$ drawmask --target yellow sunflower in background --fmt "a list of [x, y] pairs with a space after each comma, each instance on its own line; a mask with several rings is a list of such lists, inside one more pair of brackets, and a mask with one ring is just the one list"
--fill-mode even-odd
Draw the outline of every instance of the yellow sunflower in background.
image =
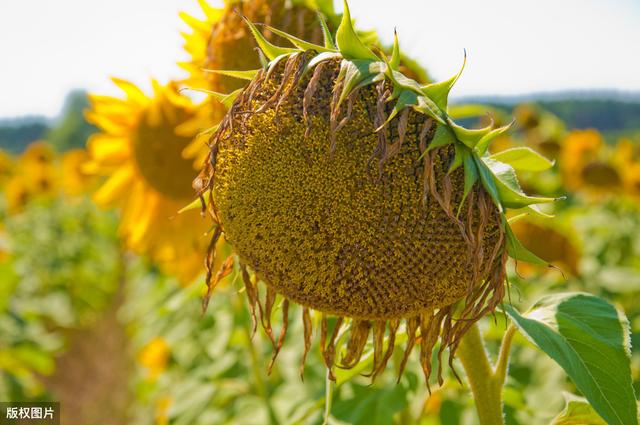
[[87, 173], [85, 169], [85, 165], [89, 158], [88, 152], [84, 149], [75, 149], [67, 151], [63, 154], [60, 160], [60, 166], [61, 184], [63, 192], [69, 196], [76, 196], [87, 193], [95, 186], [96, 182], [95, 178]]
[[10, 178], [13, 172], [15, 165], [15, 161], [13, 157], [8, 153], [0, 149], [0, 189], [3, 188], [6, 183]]
[[[255, 50], [257, 45], [241, 16], [245, 16], [253, 22], [265, 23], [303, 39], [318, 43], [322, 41], [322, 28], [317, 24], [316, 12], [320, 11], [328, 17], [330, 27], [334, 17], [332, 1], [276, 0], [253, 0], [249, 1], [225, 0], [224, 8], [213, 8], [204, 0], [197, 0], [204, 13], [204, 19], [200, 19], [182, 12], [181, 16], [191, 29], [191, 33], [182, 33], [185, 40], [184, 47], [191, 60], [179, 64], [190, 74], [185, 82], [186, 86], [210, 89], [222, 93], [228, 93], [244, 86], [245, 82], [225, 76], [209, 72], [205, 70], [251, 70], [259, 68], [261, 64]], [[271, 41], [282, 41], [283, 39], [267, 30], [264, 36]]]
[[603, 148], [604, 144], [601, 134], [596, 130], [578, 130], [570, 133], [564, 141], [561, 156], [560, 166], [565, 185], [570, 190], [590, 189], [604, 191], [617, 189], [621, 183], [621, 178], [616, 168], [603, 159]]
[[89, 138], [88, 145], [90, 159], [84, 170], [91, 173], [110, 176], [95, 194], [94, 199], [100, 206], [119, 206], [122, 210], [120, 230], [128, 247], [136, 252], [147, 255], [162, 267], [165, 272], [175, 275], [185, 284], [193, 280], [202, 270], [202, 256], [206, 249], [207, 242], [204, 236], [208, 229], [208, 224], [193, 210], [178, 215], [179, 210], [194, 200], [191, 182], [196, 174], [192, 158], [185, 158], [182, 153], [195, 135], [179, 131], [180, 126], [188, 122], [191, 128], [202, 112], [189, 98], [180, 94], [174, 82], [162, 87], [158, 82], [153, 82], [153, 96], [149, 97], [133, 84], [119, 79], [114, 79], [115, 84], [126, 94], [124, 98], [90, 95], [91, 110], [87, 112], [87, 119], [103, 131]]
[[51, 146], [47, 142], [39, 141], [29, 145], [13, 164], [11, 168], [11, 175], [7, 179], [4, 190], [8, 214], [19, 213], [30, 200], [48, 200], [57, 194], [58, 186], [54, 161], [55, 154]]
[[[577, 243], [575, 243], [573, 235], [567, 230], [551, 224], [529, 219], [530, 220], [520, 220], [512, 224], [512, 228], [515, 234], [522, 243], [532, 252], [549, 263], [557, 266], [562, 270], [574, 276], [579, 274], [580, 249]], [[517, 266], [519, 274], [529, 274], [542, 271], [547, 272], [551, 270], [549, 268], [543, 269], [538, 267], [534, 267], [527, 263], [519, 262]]]

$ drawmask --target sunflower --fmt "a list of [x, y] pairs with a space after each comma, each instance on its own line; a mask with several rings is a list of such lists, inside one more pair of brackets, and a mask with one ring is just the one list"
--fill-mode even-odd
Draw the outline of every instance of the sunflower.
[[195, 173], [192, 159], [183, 157], [182, 152], [195, 134], [186, 135], [177, 130], [182, 124], [196, 120], [201, 112], [191, 100], [179, 93], [174, 83], [163, 86], [153, 82], [153, 97], [146, 96], [137, 86], [123, 80], [114, 79], [115, 84], [124, 92], [125, 98], [120, 98], [94, 95], [90, 96], [91, 109], [87, 114], [88, 119], [103, 131], [92, 136], [87, 143], [91, 161], [84, 167], [86, 172], [110, 176], [94, 195], [95, 202], [103, 206], [117, 206], [123, 208], [120, 229], [128, 247], [137, 252], [148, 255], [168, 272], [177, 275], [183, 283], [187, 283], [197, 276], [201, 268], [200, 258], [206, 247], [204, 235], [208, 229], [206, 221], [197, 218], [192, 210], [178, 215], [179, 210], [193, 200], [191, 181]]
[[[193, 87], [207, 88], [219, 92], [226, 93], [242, 87], [242, 83], [227, 76], [206, 72], [206, 70], [250, 70], [260, 66], [260, 59], [255, 53], [257, 45], [241, 19], [243, 15], [255, 22], [261, 22], [272, 25], [291, 33], [297, 37], [322, 42], [322, 30], [316, 23], [316, 13], [321, 12], [333, 22], [336, 18], [331, 2], [324, 0], [319, 1], [253, 0], [248, 1], [226, 0], [223, 8], [213, 8], [205, 0], [198, 0], [205, 17], [201, 20], [185, 13], [181, 13], [181, 17], [191, 29], [191, 33], [182, 33], [185, 40], [184, 48], [190, 56], [190, 61], [179, 63], [189, 74], [187, 84]], [[272, 41], [283, 41], [275, 34], [266, 30], [265, 37]]]
[[142, 348], [137, 357], [138, 363], [146, 369], [151, 379], [155, 379], [166, 370], [170, 357], [171, 352], [169, 346], [165, 340], [161, 338], [154, 338]]
[[57, 194], [58, 188], [58, 181], [55, 166], [55, 155], [51, 146], [45, 141], [31, 143], [12, 165], [11, 175], [6, 182], [4, 189], [8, 214], [20, 213], [30, 201], [47, 201]]
[[621, 184], [621, 177], [616, 167], [604, 159], [604, 144], [601, 134], [596, 130], [577, 130], [570, 133], [564, 140], [560, 160], [560, 167], [565, 185], [570, 190], [590, 189], [600, 191], [608, 191], [617, 189]]
[[[562, 270], [566, 271], [576, 277], [579, 273], [579, 266], [580, 252], [578, 246], [567, 233], [561, 229], [540, 222], [529, 220], [520, 220], [513, 224], [513, 230], [517, 237], [535, 254], [546, 261], [557, 266]], [[518, 268], [519, 272], [534, 270], [527, 264], [518, 264]]]
[[0, 149], [0, 189], [4, 187], [5, 183], [9, 180], [13, 172], [15, 165], [15, 161], [12, 155]]
[[89, 153], [84, 149], [74, 149], [66, 152], [61, 156], [60, 165], [61, 185], [65, 194], [69, 196], [75, 196], [87, 193], [95, 186], [96, 179], [85, 171], [85, 165], [89, 159]]
[[[523, 208], [554, 199], [527, 196], [520, 190], [510, 158], [527, 155], [538, 163], [547, 161], [530, 150], [488, 155], [489, 143], [509, 127], [467, 130], [454, 122], [447, 112], [448, 94], [459, 74], [441, 83], [421, 85], [400, 72], [400, 51], [396, 37], [391, 56], [371, 50], [354, 31], [347, 4], [334, 40], [327, 30], [322, 45], [306, 42], [271, 27], [265, 28], [289, 40], [296, 48], [283, 48], [270, 43], [248, 19], [247, 25], [269, 63], [254, 73], [248, 87], [234, 95], [235, 101], [211, 139], [209, 159], [194, 184], [215, 224], [211, 246], [222, 236], [234, 247], [254, 319], [256, 310], [277, 354], [286, 335], [289, 303], [301, 304], [305, 336], [304, 364], [313, 328], [310, 310], [321, 312], [321, 350], [331, 378], [337, 355], [341, 367], [353, 367], [361, 357], [370, 335], [374, 349], [373, 378], [383, 370], [395, 350], [396, 333], [402, 328], [408, 337], [400, 373], [420, 336], [420, 359], [426, 379], [430, 376], [432, 348], [440, 341], [439, 359], [445, 349], [450, 350], [450, 363], [462, 336], [480, 317], [492, 311], [504, 296], [505, 261], [510, 253], [515, 258], [547, 264], [522, 246], [515, 237], [505, 217], [505, 208]], [[277, 297], [282, 297], [283, 328], [276, 342], [270, 324]], [[344, 353], [335, 346], [344, 328], [350, 332]], [[212, 269], [213, 251], [207, 258], [210, 289], [218, 282]]]

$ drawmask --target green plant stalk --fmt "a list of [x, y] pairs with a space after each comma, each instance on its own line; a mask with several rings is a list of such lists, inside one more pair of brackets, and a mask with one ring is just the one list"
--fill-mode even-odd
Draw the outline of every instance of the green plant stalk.
[[457, 354], [465, 370], [475, 402], [481, 425], [505, 425], [502, 408], [502, 391], [505, 381], [511, 344], [516, 329], [513, 325], [508, 328], [505, 334], [497, 363], [494, 369], [486, 349], [479, 327], [476, 323], [462, 339]]

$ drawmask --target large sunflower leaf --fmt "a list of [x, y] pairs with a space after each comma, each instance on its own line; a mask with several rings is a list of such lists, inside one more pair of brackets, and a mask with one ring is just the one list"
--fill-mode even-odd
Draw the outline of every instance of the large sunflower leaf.
[[502, 151], [490, 156], [490, 159], [508, 164], [517, 170], [530, 171], [543, 171], [553, 167], [554, 162], [550, 160], [528, 147], [517, 147]]
[[344, 11], [341, 22], [337, 30], [336, 35], [337, 46], [342, 54], [346, 59], [367, 59], [375, 61], [380, 60], [361, 40], [354, 29], [348, 5], [346, 0], [344, 2]]
[[638, 411], [631, 380], [629, 323], [625, 316], [604, 299], [585, 293], [569, 293], [544, 297], [539, 301], [525, 314], [521, 314], [509, 305], [505, 306], [505, 310], [525, 336], [562, 367], [596, 411], [609, 425], [638, 425]]

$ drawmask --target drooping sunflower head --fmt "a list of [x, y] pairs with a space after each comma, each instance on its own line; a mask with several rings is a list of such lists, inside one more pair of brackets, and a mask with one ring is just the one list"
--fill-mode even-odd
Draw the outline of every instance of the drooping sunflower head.
[[[509, 127], [468, 130], [456, 124], [447, 113], [448, 94], [459, 75], [441, 83], [422, 85], [401, 73], [397, 38], [391, 57], [373, 51], [356, 35], [347, 5], [334, 41], [323, 21], [324, 44], [317, 45], [266, 27], [294, 44], [295, 48], [273, 46], [249, 20], [247, 24], [270, 63], [255, 72], [248, 86], [240, 92], [211, 141], [209, 160], [195, 183], [217, 225], [214, 240], [222, 234], [238, 254], [250, 304], [269, 317], [276, 294], [302, 305], [305, 328], [310, 333], [309, 308], [323, 313], [322, 346], [327, 367], [334, 365], [336, 329], [329, 338], [325, 315], [339, 316], [338, 325], [349, 322], [351, 337], [341, 363], [347, 368], [357, 363], [371, 332], [376, 350], [373, 377], [382, 370], [392, 354], [396, 332], [402, 326], [409, 337], [403, 365], [419, 334], [421, 338], [421, 362], [427, 377], [431, 370], [431, 352], [440, 336], [441, 348], [455, 351], [460, 338], [477, 319], [494, 309], [504, 295], [505, 262], [509, 253], [520, 259], [543, 262], [518, 244], [504, 216], [505, 208], [523, 208], [552, 199], [528, 197], [521, 192], [511, 162], [525, 154], [529, 165], [549, 162], [530, 150], [501, 152], [499, 157], [486, 154], [490, 142]], [[257, 281], [266, 283], [266, 300], [263, 306], [258, 298]], [[387, 353], [381, 353], [385, 337], [389, 339]]]
[[95, 194], [95, 201], [104, 206], [117, 206], [122, 207], [121, 232], [130, 248], [140, 253], [146, 254], [163, 266], [166, 271], [177, 275], [185, 284], [199, 274], [200, 264], [198, 257], [205, 249], [206, 243], [202, 235], [207, 231], [207, 222], [193, 218], [194, 213], [176, 214], [192, 199], [191, 181], [196, 173], [192, 159], [183, 155], [183, 151], [197, 132], [200, 111], [190, 99], [180, 94], [173, 83], [163, 86], [154, 82], [154, 95], [149, 97], [133, 84], [114, 78], [115, 83], [124, 91], [126, 98], [91, 95], [92, 109], [87, 112], [87, 118], [103, 131], [91, 137], [88, 143], [90, 161], [82, 170], [97, 174], [110, 176]]

